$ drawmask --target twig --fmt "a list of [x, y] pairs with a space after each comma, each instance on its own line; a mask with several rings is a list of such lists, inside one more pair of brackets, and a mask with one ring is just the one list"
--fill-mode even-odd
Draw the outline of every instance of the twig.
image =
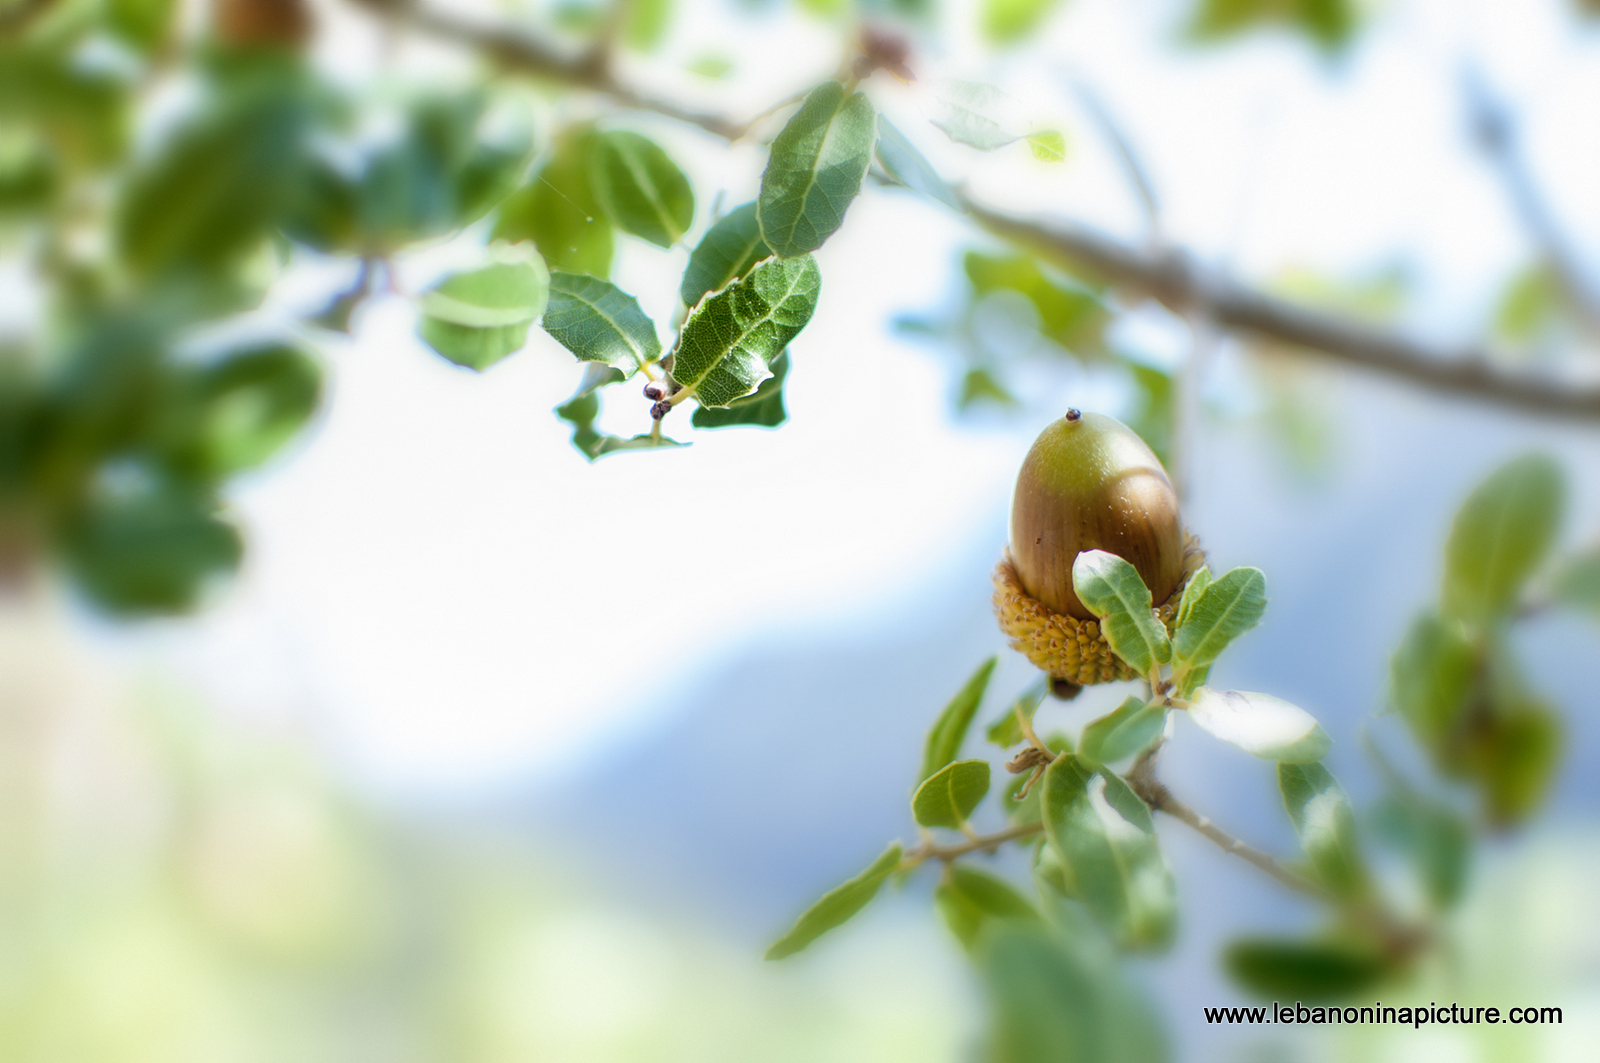
[[1090, 85], [1082, 79], [1070, 79], [1071, 87], [1094, 122], [1111, 145], [1125, 176], [1133, 190], [1142, 210], [1148, 229], [1149, 242], [1154, 246], [1162, 242], [1161, 214], [1159, 202], [1146, 168], [1122, 126]]
[[1563, 230], [1520, 149], [1517, 126], [1509, 106], [1493, 93], [1480, 70], [1470, 66], [1463, 72], [1463, 87], [1474, 138], [1492, 164], [1517, 215], [1552, 270], [1569, 304], [1589, 329], [1600, 331], [1600, 302], [1565, 237]]
[[916, 866], [928, 859], [936, 859], [947, 862], [972, 852], [981, 850], [992, 852], [1005, 842], [1038, 833], [1044, 829], [1042, 821], [1027, 822], [994, 834], [976, 836], [963, 843], [944, 846], [931, 841], [925, 842], [908, 851], [902, 861], [902, 868], [908, 869]]
[[1219, 327], [1287, 344], [1341, 363], [1373, 371], [1438, 393], [1461, 396], [1520, 410], [1580, 420], [1600, 420], [1600, 387], [1576, 387], [1555, 378], [1502, 370], [1492, 364], [1486, 351], [1472, 347], [1452, 349], [1431, 346], [1393, 332], [1329, 312], [1315, 310], [1246, 287], [1219, 271], [1207, 270], [1181, 249], [1141, 251], [1073, 221], [1024, 219], [998, 212], [962, 196], [972, 218], [989, 231], [1044, 256], [1099, 275], [1112, 284], [1154, 298], [1180, 315], [1201, 312]]

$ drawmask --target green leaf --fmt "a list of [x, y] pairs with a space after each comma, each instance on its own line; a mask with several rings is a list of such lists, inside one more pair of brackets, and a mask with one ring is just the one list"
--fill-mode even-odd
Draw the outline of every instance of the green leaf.
[[711, 80], [721, 80], [727, 78], [736, 66], [731, 59], [723, 56], [708, 55], [695, 59], [684, 68], [689, 72]]
[[1171, 645], [1166, 631], [1153, 612], [1150, 592], [1132, 565], [1123, 559], [1104, 551], [1092, 550], [1079, 553], [1073, 564], [1073, 584], [1080, 601], [1100, 619], [1100, 629], [1113, 651], [1140, 675], [1148, 675], [1160, 664], [1166, 663], [1171, 658]]
[[1104, 347], [1104, 332], [1111, 319], [1110, 311], [1096, 291], [1082, 285], [1047, 274], [1035, 259], [1025, 255], [992, 256], [969, 250], [963, 257], [963, 267], [975, 293], [981, 296], [999, 290], [1017, 291], [1032, 303], [1039, 316], [1039, 327], [1043, 335], [1070, 351], [1080, 355], [1099, 353]]
[[1040, 680], [1023, 692], [1001, 717], [990, 726], [986, 733], [987, 740], [1005, 749], [1017, 744], [1025, 739], [1017, 714], [1019, 710], [1030, 722], [1048, 691], [1048, 680]]
[[923, 781], [912, 796], [912, 808], [917, 823], [926, 827], [959, 828], [987, 793], [990, 785], [990, 765], [984, 760], [963, 760], [948, 764]]
[[859, 875], [826, 894], [800, 917], [791, 929], [767, 950], [765, 958], [769, 960], [781, 959], [800, 951], [822, 934], [846, 922], [872, 900], [890, 873], [899, 865], [903, 850], [898, 842], [893, 844]]
[[1142, 697], [1130, 696], [1112, 713], [1094, 720], [1084, 729], [1078, 748], [1081, 756], [1097, 763], [1111, 763], [1143, 751], [1160, 736], [1165, 724], [1167, 707], [1155, 702], [1146, 702]]
[[1209, 665], [1236, 638], [1258, 624], [1266, 608], [1265, 575], [1257, 568], [1235, 568], [1202, 589], [1196, 600], [1191, 602], [1189, 587], [1180, 603], [1180, 614], [1188, 607], [1186, 617], [1178, 626], [1173, 636], [1172, 651], [1174, 660], [1190, 667]]
[[1075, 927], [1060, 933], [1042, 931], [1019, 920], [1000, 923], [978, 943], [976, 960], [993, 1016], [988, 1045], [982, 1058], [989, 1063], [1165, 1063], [1170, 1054], [1163, 1036], [1163, 1025], [1153, 1004], [1131, 981], [1116, 955], [1093, 939], [1093, 927]]
[[1017, 920], [1025, 923], [1040, 924], [1042, 919], [1037, 909], [1005, 881], [959, 863], [952, 863], [935, 893], [935, 900], [947, 923], [965, 948], [971, 950], [986, 930], [993, 927], [998, 920]]
[[192, 407], [182, 431], [183, 439], [174, 463], [201, 476], [224, 477], [261, 464], [295, 436], [317, 409], [321, 394], [322, 373], [319, 364], [303, 351], [288, 346], [269, 346], [234, 352], [196, 372], [192, 380]]
[[1174, 881], [1158, 847], [1150, 811], [1122, 779], [1075, 754], [1064, 753], [1052, 761], [1044, 776], [1042, 803], [1046, 835], [1061, 860], [1068, 889], [1127, 947], [1155, 947], [1169, 942], [1174, 929], [1176, 906]]
[[991, 675], [998, 661], [998, 657], [991, 657], [978, 668], [946, 706], [928, 733], [925, 743], [923, 765], [919, 780], [924, 780], [955, 760], [971, 722], [981, 702]]
[[625, 10], [624, 39], [631, 48], [645, 52], [655, 51], [660, 45], [670, 27], [673, 11], [673, 0], [632, 0]]
[[1043, 131], [1030, 134], [1026, 138], [1034, 158], [1040, 161], [1050, 163], [1063, 162], [1066, 156], [1066, 142], [1064, 134], [1058, 131]]
[[1331, 739], [1311, 715], [1293, 704], [1265, 694], [1203, 687], [1196, 692], [1188, 713], [1193, 722], [1216, 737], [1258, 757], [1283, 762], [1298, 763], [1318, 761], [1331, 747]]
[[1585, 554], [1572, 558], [1562, 565], [1552, 581], [1556, 600], [1567, 606], [1587, 611], [1600, 617], [1600, 548]]
[[1470, 863], [1472, 840], [1470, 828], [1463, 818], [1446, 806], [1413, 793], [1390, 793], [1380, 800], [1371, 810], [1370, 823], [1374, 835], [1408, 858], [1414, 868], [1432, 905], [1440, 911], [1454, 906], [1462, 896]]
[[492, 232], [492, 238], [514, 242], [531, 240], [552, 268], [607, 278], [614, 250], [613, 230], [596, 197], [590, 175], [598, 134], [586, 129], [559, 141], [552, 158], [527, 186], [510, 196], [500, 207], [498, 220]]
[[731, 403], [724, 408], [697, 407], [691, 417], [691, 425], [698, 429], [711, 429], [739, 426], [765, 427], [770, 428], [780, 426], [787, 418], [783, 393], [783, 386], [789, 367], [789, 354], [786, 350], [770, 364], [772, 375], [763, 381], [754, 393]]
[[1455, 518], [1447, 546], [1443, 601], [1445, 611], [1470, 622], [1487, 622], [1514, 609], [1524, 582], [1544, 559], [1558, 532], [1564, 501], [1564, 481], [1560, 467], [1545, 455], [1532, 454], [1511, 461], [1494, 472], [1469, 496]]
[[1350, 897], [1364, 891], [1366, 879], [1356, 840], [1356, 822], [1349, 800], [1331, 774], [1319, 763], [1280, 763], [1278, 769], [1279, 787], [1287, 810], [1318, 880], [1337, 896]]
[[1520, 270], [1504, 290], [1495, 314], [1494, 329], [1498, 337], [1509, 344], [1526, 347], [1536, 342], [1561, 315], [1564, 308], [1564, 297], [1559, 274], [1545, 261], [1541, 260], [1533, 265]]
[[1231, 942], [1224, 953], [1224, 966], [1237, 983], [1265, 998], [1311, 1002], [1349, 999], [1378, 983], [1392, 968], [1380, 949], [1361, 943], [1341, 941], [1304, 941], [1254, 937]]
[[600, 399], [596, 389], [583, 389], [566, 403], [556, 408], [557, 416], [574, 425], [572, 444], [592, 462], [606, 455], [627, 451], [677, 447], [687, 445], [663, 436], [657, 437], [647, 434], [626, 438], [606, 434], [595, 429], [594, 422], [600, 410]]
[[580, 360], [610, 364], [628, 373], [660, 358], [661, 345], [653, 323], [643, 312], [635, 299], [608, 282], [588, 275], [552, 271], [549, 281], [549, 300], [542, 319], [543, 328]]
[[1503, 826], [1520, 822], [1540, 806], [1554, 780], [1563, 748], [1563, 729], [1561, 717], [1547, 705], [1527, 694], [1520, 701], [1499, 708], [1496, 716], [1476, 734], [1469, 755], [1483, 786], [1486, 814], [1491, 823]]
[[1175, 630], [1180, 630], [1192, 614], [1196, 606], [1214, 579], [1209, 566], [1203, 565], [1190, 578], [1185, 585], [1175, 617]]
[[1056, 6], [1057, 0], [984, 0], [982, 8], [982, 27], [984, 35], [991, 43], [1002, 46], [1015, 44], [1032, 35], [1039, 27], [1051, 10]]
[[958, 211], [964, 210], [958, 198], [925, 157], [886, 117], [878, 116], [876, 152], [879, 163], [890, 177], [903, 186]]
[[957, 401], [958, 410], [965, 411], [978, 402], [985, 401], [1003, 408], [1016, 407], [1019, 401], [997, 381], [991, 372], [981, 367], [975, 367], [968, 370], [963, 377]]
[[216, 502], [182, 485], [156, 482], [127, 493], [96, 499], [67, 523], [60, 539], [68, 569], [95, 602], [112, 613], [124, 615], [182, 613], [194, 607], [208, 581], [233, 572], [242, 557], [242, 540], [236, 528], [218, 516]]
[[544, 312], [549, 290], [549, 276], [543, 261], [530, 251], [521, 252], [517, 260], [499, 262], [479, 269], [450, 275], [420, 297], [419, 333], [437, 352], [456, 364], [481, 371], [524, 345], [529, 326]]
[[844, 85], [830, 80], [813, 90], [773, 143], [758, 202], [759, 221], [765, 242], [776, 254], [786, 258], [817, 250], [841, 225], [849, 205], [859, 191], [871, 159], [875, 135], [875, 113], [868, 99], [859, 92], [847, 95]]
[[820, 275], [814, 259], [808, 256], [792, 259], [767, 261], [718, 294], [702, 300], [684, 324], [672, 364], [672, 378], [704, 406], [723, 407], [752, 392], [770, 373], [770, 366], [808, 322], [815, 308], [820, 286]]
[[689, 181], [664, 150], [644, 136], [633, 132], [615, 131], [600, 134], [593, 147], [590, 178], [600, 204], [618, 227], [665, 249], [672, 246], [693, 226], [694, 196]]
[[1298, 30], [1326, 51], [1339, 50], [1352, 39], [1359, 23], [1359, 9], [1354, 0], [1202, 0], [1189, 29], [1190, 35], [1201, 41], [1229, 38], [1263, 26], [1282, 25]]
[[1010, 114], [1016, 103], [998, 89], [985, 84], [951, 80], [934, 91], [940, 112], [931, 122], [952, 140], [985, 151], [996, 150], [1020, 139], [1020, 134], [1011, 131], [1016, 119]]
[[720, 291], [733, 282], [745, 276], [759, 262], [771, 256], [772, 252], [763, 241], [756, 213], [756, 204], [752, 202], [738, 207], [716, 222], [707, 232], [690, 256], [680, 287], [680, 297], [687, 307], [694, 308], [706, 294]]
[[1394, 655], [1390, 670], [1390, 696], [1395, 706], [1420, 740], [1431, 749], [1436, 749], [1454, 730], [1467, 708], [1474, 684], [1478, 655], [1458, 625], [1434, 613], [1426, 613], [1417, 618]]

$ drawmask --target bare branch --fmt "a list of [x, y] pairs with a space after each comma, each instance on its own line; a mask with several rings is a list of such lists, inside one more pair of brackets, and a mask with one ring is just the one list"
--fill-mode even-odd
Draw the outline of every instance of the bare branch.
[[1481, 73], [1470, 66], [1463, 75], [1464, 92], [1474, 138], [1494, 167], [1517, 216], [1554, 273], [1566, 299], [1589, 329], [1600, 332], [1600, 299], [1594, 291], [1555, 214], [1544, 195], [1520, 147], [1517, 125], [1510, 106], [1492, 92]]
[[1559, 379], [1503, 370], [1494, 365], [1485, 349], [1434, 347], [1395, 332], [1333, 313], [1315, 310], [1248, 288], [1219, 271], [1205, 269], [1182, 250], [1141, 251], [1073, 221], [1025, 219], [999, 213], [963, 197], [972, 217], [988, 231], [1070, 267], [1100, 276], [1113, 285], [1154, 298], [1180, 315], [1200, 312], [1219, 327], [1304, 349], [1341, 363], [1402, 380], [1432, 392], [1469, 398], [1525, 411], [1579, 420], [1600, 420], [1600, 387], [1577, 387]]

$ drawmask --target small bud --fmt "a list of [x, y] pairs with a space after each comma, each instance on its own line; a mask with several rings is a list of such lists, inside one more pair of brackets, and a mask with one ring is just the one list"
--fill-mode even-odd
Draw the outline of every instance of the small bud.
[[1051, 682], [1050, 693], [1059, 700], [1068, 701], [1075, 699], [1082, 692], [1082, 686], [1078, 684], [1062, 678], [1053, 678]]
[[668, 412], [672, 409], [672, 404], [667, 401], [663, 400], [655, 403], [651, 408], [651, 418], [658, 421], [663, 419]]

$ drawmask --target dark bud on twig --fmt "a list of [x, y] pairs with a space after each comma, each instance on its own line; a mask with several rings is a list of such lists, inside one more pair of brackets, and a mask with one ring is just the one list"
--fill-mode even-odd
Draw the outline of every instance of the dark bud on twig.
[[869, 27], [863, 27], [860, 43], [863, 55], [852, 65], [852, 73], [858, 79], [864, 78], [880, 67], [897, 78], [906, 82], [915, 81], [915, 76], [907, 64], [910, 52], [910, 44], [906, 38]]
[[1050, 689], [1051, 694], [1059, 700], [1068, 701], [1075, 699], [1082, 691], [1082, 686], [1062, 678], [1052, 678]]
[[643, 393], [645, 397], [653, 401], [661, 400], [664, 396], [664, 392], [659, 384], [652, 382], [645, 386]]
[[651, 416], [653, 420], [660, 421], [672, 408], [672, 404], [667, 401], [663, 400], [655, 403], [651, 408]]

